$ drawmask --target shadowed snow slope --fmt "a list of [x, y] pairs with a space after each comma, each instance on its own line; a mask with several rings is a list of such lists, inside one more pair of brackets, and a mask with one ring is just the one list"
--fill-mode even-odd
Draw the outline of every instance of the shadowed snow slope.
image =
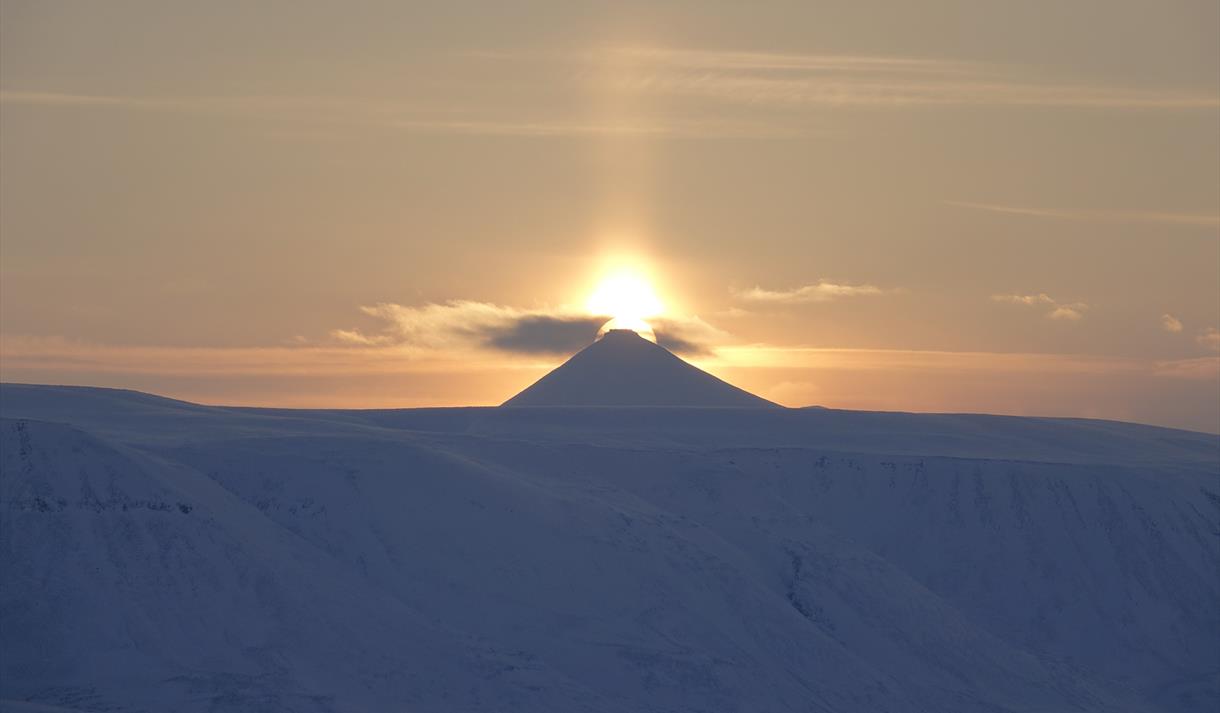
[[631, 330], [619, 329], [610, 331], [534, 384], [507, 401], [504, 406], [665, 406], [710, 407], [778, 407], [772, 403], [729, 384], [689, 364], [665, 349], [641, 337]]
[[0, 710], [145, 711], [490, 711], [550, 712], [1009, 711], [1214, 711], [1220, 701], [1220, 444], [1215, 436], [1104, 421], [746, 408], [488, 408], [387, 411], [294, 411], [208, 407], [115, 390], [3, 385], [0, 402]]

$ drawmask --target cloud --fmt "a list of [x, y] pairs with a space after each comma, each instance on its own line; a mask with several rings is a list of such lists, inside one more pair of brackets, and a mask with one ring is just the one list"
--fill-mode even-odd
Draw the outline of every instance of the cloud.
[[[335, 94], [121, 95], [60, 91], [48, 86], [7, 87], [0, 92], [0, 103], [66, 111], [99, 110], [159, 112], [286, 124], [271, 130], [275, 140], [332, 141], [377, 130], [534, 138], [579, 138], [599, 135], [703, 139], [737, 138], [780, 139], [828, 135], [810, 120], [827, 108], [865, 108], [879, 111], [926, 106], [1033, 106], [1176, 111], [1220, 108], [1220, 99], [1212, 89], [1170, 90], [1075, 83], [1033, 74], [1033, 70], [918, 57], [836, 54], [801, 54], [653, 47], [610, 47], [589, 51], [451, 52], [437, 58], [435, 81], [411, 83], [411, 93], [352, 96]], [[574, 99], [611, 94], [634, 95], [631, 105], [642, 106], [659, 97], [647, 111], [594, 114], [572, 110]], [[1117, 219], [1215, 225], [1217, 217], [1151, 213], [1123, 215]], [[504, 83], [510, 80], [537, 98], [526, 108], [500, 100]], [[1104, 214], [1060, 213], [974, 204], [981, 208], [1092, 220]]]
[[679, 318], [657, 318], [650, 320], [658, 344], [673, 352], [690, 356], [707, 356], [714, 353], [713, 346], [725, 342], [729, 335], [725, 332], [709, 324], [696, 316]]
[[577, 315], [558, 315], [530, 314], [515, 319], [501, 326], [488, 329], [485, 335], [485, 344], [498, 350], [527, 353], [571, 353], [589, 345], [595, 338], [600, 327], [606, 322], [606, 318]]
[[207, 347], [126, 345], [102, 344], [60, 337], [5, 335], [0, 339], [0, 368], [14, 372], [106, 374], [158, 374], [200, 378], [220, 375], [244, 377], [307, 376], [317, 377], [356, 374], [393, 374], [407, 372], [462, 371], [496, 364], [509, 369], [521, 365], [516, 362], [506, 363], [502, 355], [465, 355], [459, 360], [445, 358], [440, 354], [407, 346], [385, 344], [357, 345], [350, 342], [329, 344], [294, 344], [270, 346]]
[[1083, 311], [1088, 307], [1083, 303], [1075, 303], [1071, 305], [1064, 305], [1058, 306], [1047, 315], [1049, 319], [1075, 321], [1083, 318]]
[[670, 116], [662, 118], [590, 121], [581, 118], [561, 119], [425, 119], [391, 122], [388, 127], [418, 132], [531, 138], [605, 136], [704, 139], [729, 138], [784, 139], [812, 136], [816, 133], [805, 127], [784, 127], [769, 122], [706, 116], [684, 118]]
[[1117, 223], [1149, 223], [1201, 227], [1220, 227], [1220, 215], [1145, 211], [1089, 211], [1046, 209], [1010, 206], [994, 204], [954, 201], [944, 201], [945, 205], [998, 213], [1043, 218], [1090, 222]]
[[730, 367], [772, 368], [803, 368], [833, 370], [843, 369], [863, 371], [941, 371], [965, 374], [978, 372], [1029, 373], [1116, 373], [1151, 373], [1153, 365], [1150, 361], [1133, 358], [1071, 354], [884, 349], [796, 347], [761, 344], [723, 346], [717, 349], [714, 365]]
[[337, 341], [343, 344], [347, 344], [363, 346], [378, 346], [392, 343], [393, 339], [390, 335], [367, 335], [358, 330], [347, 330], [337, 329], [331, 331], [331, 336]]
[[643, 92], [697, 96], [752, 105], [800, 105], [885, 108], [926, 105], [985, 105], [1117, 108], [1175, 110], [1220, 107], [1220, 98], [1213, 93], [1156, 90], [1039, 80], [981, 63], [892, 56], [822, 55], [621, 47], [584, 54], [585, 60], [607, 69], [615, 88]]
[[[197, 347], [100, 344], [61, 337], [6, 335], [0, 338], [0, 367], [15, 375], [23, 372], [105, 374], [166, 374], [186, 376], [238, 375], [260, 377], [298, 375], [311, 377], [471, 371], [491, 368], [536, 369], [540, 363], [523, 355], [517, 360], [491, 350], [474, 351], [455, 360], [452, 353], [419, 350], [398, 345], [357, 348], [342, 344], [227, 347]], [[1137, 358], [1063, 354], [1016, 353], [799, 347], [748, 344], [718, 346], [706, 363], [721, 367], [756, 368], [796, 368], [862, 371], [919, 371], [1033, 373], [1078, 373], [1151, 374], [1175, 376], [1216, 374], [1217, 356], [1170, 361], [1149, 361]]]
[[1154, 375], [1176, 379], [1207, 381], [1220, 379], [1220, 357], [1200, 357], [1196, 358], [1155, 362]]
[[[165, 346], [102, 344], [56, 336], [0, 335], [0, 379], [29, 381], [61, 380], [51, 374], [82, 375], [86, 383], [97, 383], [97, 375], [111, 375], [118, 380], [149, 374], [191, 380], [225, 378], [240, 379], [356, 379], [377, 375], [459, 375], [475, 372], [487, 374], [509, 370], [535, 371], [554, 367], [558, 360], [592, 343], [606, 318], [559, 310], [538, 309], [526, 310], [473, 301], [456, 301], [413, 306], [384, 303], [360, 308], [363, 313], [377, 322], [374, 329], [335, 329], [324, 343], [296, 337], [278, 345], [219, 347]], [[726, 340], [729, 335], [694, 316], [652, 320], [660, 344], [675, 352], [704, 357], [714, 356], [713, 346]], [[426, 403], [418, 393], [412, 403]], [[492, 399], [497, 404], [511, 392]]]
[[665, 331], [658, 332], [654, 329], [657, 344], [675, 353], [693, 356], [700, 356], [713, 353], [711, 347]]
[[1047, 304], [1055, 304], [1055, 302], [1051, 297], [1044, 293], [1040, 293], [1035, 295], [1019, 295], [1015, 294], [1003, 295], [993, 295], [991, 300], [1018, 304], [1028, 305]]
[[1167, 313], [1161, 316], [1161, 325], [1164, 330], [1171, 333], [1179, 333], [1183, 331], [1183, 323], [1172, 315]]
[[468, 300], [412, 306], [386, 303], [360, 307], [363, 313], [378, 320], [380, 324], [374, 332], [357, 329], [335, 329], [330, 336], [338, 343], [361, 346], [405, 346], [434, 350], [467, 350], [484, 348], [527, 354], [562, 353], [573, 351], [592, 342], [599, 328], [609, 318], [593, 316], [560, 310], [527, 310]]
[[215, 96], [166, 94], [162, 95], [107, 95], [32, 90], [0, 90], [0, 103], [12, 105], [57, 108], [94, 107], [232, 117], [295, 119], [311, 122], [328, 123], [343, 117], [351, 120], [372, 118], [373, 110], [394, 108], [401, 112], [408, 108], [401, 104], [347, 101], [340, 97], [245, 94]]
[[888, 291], [869, 284], [856, 285], [835, 283], [825, 280], [820, 280], [816, 283], [786, 290], [770, 290], [757, 286], [747, 290], [735, 292], [737, 297], [746, 301], [794, 304], [816, 302], [827, 302], [845, 298], [882, 295]]
[[1220, 330], [1214, 327], [1210, 327], [1201, 331], [1196, 338], [1198, 343], [1214, 351], [1220, 351]]
[[66, 106], [144, 106], [146, 103], [124, 97], [31, 91], [0, 91], [0, 103], [27, 105]]
[[1089, 308], [1088, 304], [1083, 302], [1061, 303], [1045, 293], [1035, 294], [998, 294], [990, 296], [993, 301], [1029, 306], [1049, 306], [1050, 310], [1044, 315], [1049, 319], [1065, 321], [1077, 321], [1082, 319]]
[[584, 55], [591, 61], [598, 61], [627, 59], [637, 66], [664, 66], [700, 70], [787, 71], [866, 73], [880, 72], [911, 75], [940, 75], [959, 76], [970, 73], [975, 65], [971, 63], [922, 58], [849, 54], [798, 54], [742, 51], [704, 50], [652, 47], [618, 47], [599, 50]]
[[[456, 300], [443, 303], [431, 303], [421, 306], [406, 306], [390, 303], [361, 307], [361, 312], [381, 322], [375, 330], [345, 329], [332, 330], [329, 336], [338, 344], [366, 347], [398, 346], [437, 351], [491, 350], [521, 354], [570, 354], [592, 343], [601, 327], [610, 318], [561, 309], [538, 309], [526, 310], [475, 301]], [[710, 354], [712, 345], [724, 341], [728, 335], [696, 317], [669, 317], [650, 320], [659, 343], [672, 351], [689, 354]]]
[[279, 121], [294, 127], [269, 132], [269, 138], [276, 140], [327, 142], [356, 138], [371, 129], [407, 132], [531, 138], [575, 138], [604, 136], [706, 139], [729, 138], [781, 139], [813, 136], [814, 132], [807, 127], [781, 126], [771, 121], [708, 115], [652, 117], [646, 120], [633, 117], [604, 117], [592, 120], [585, 116], [541, 115], [510, 115], [501, 107], [472, 105], [464, 109], [438, 112], [432, 103], [421, 100], [409, 102], [370, 98], [235, 95], [215, 97], [181, 95], [139, 96], [78, 94], [43, 91], [4, 91], [0, 91], [0, 103], [17, 106], [53, 108], [99, 108], [207, 116], [235, 120]]
[[807, 381], [790, 381], [784, 380], [772, 386], [765, 392], [765, 396], [771, 400], [786, 406], [799, 408], [808, 406], [815, 401], [819, 388], [818, 383]]

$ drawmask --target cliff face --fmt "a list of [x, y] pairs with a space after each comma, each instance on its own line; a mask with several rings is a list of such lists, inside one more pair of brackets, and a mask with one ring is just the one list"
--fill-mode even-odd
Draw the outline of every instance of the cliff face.
[[1220, 456], [1214, 436], [1103, 422], [753, 409], [482, 409], [367, 412], [271, 412], [203, 407], [123, 392], [4, 386], [0, 432], [0, 698], [82, 710], [183, 710], [808, 711], [1203, 711], [1215, 708], [1220, 663]]

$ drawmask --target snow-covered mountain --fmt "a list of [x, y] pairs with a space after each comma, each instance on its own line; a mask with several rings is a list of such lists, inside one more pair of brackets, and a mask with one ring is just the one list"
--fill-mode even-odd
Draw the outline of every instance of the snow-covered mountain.
[[1209, 435], [1105, 421], [755, 408], [524, 407], [371, 411], [300, 411], [206, 407], [132, 392], [4, 384], [0, 396], [0, 710], [145, 711], [1182, 711], [1214, 711], [1220, 701], [1220, 439]]
[[505, 402], [504, 406], [663, 406], [752, 408], [765, 407], [778, 408], [775, 404], [729, 384], [686, 362], [662, 347], [627, 329], [613, 329], [535, 383]]

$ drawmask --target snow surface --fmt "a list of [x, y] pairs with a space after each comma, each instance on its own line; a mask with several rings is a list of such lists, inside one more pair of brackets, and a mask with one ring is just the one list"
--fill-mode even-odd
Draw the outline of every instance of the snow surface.
[[1101, 421], [748, 408], [483, 408], [386, 411], [294, 411], [206, 407], [128, 391], [3, 384], [0, 397], [0, 710], [27, 711], [928, 711], [1216, 711], [1220, 701], [1220, 439], [1204, 434]]
[[775, 404], [723, 381], [682, 360], [669, 351], [627, 329], [613, 329], [535, 383], [505, 402], [504, 406], [666, 406], [755, 408], [762, 407], [779, 408]]

